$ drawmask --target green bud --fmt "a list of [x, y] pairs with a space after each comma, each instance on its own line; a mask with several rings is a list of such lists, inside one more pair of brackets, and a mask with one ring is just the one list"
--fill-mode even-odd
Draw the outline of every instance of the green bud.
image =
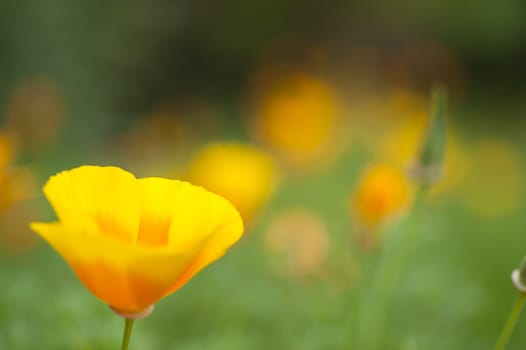
[[445, 87], [438, 86], [433, 89], [431, 103], [431, 111], [428, 125], [421, 142], [421, 146], [416, 156], [415, 163], [411, 170], [411, 174], [414, 179], [422, 184], [429, 185], [439, 181], [443, 175], [444, 162], [446, 147], [446, 125], [445, 118], [447, 102], [447, 93]]
[[446, 139], [446, 131], [445, 118], [447, 99], [447, 94], [445, 88], [440, 86], [433, 89], [432, 102], [432, 111], [427, 133], [422, 146], [419, 157], [419, 161], [420, 165], [426, 167], [426, 166], [439, 165], [443, 164], [445, 155]]

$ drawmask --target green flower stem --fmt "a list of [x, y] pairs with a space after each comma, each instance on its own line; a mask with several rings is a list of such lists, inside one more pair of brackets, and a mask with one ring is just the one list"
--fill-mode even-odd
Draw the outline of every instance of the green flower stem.
[[389, 305], [393, 296], [407, 257], [411, 253], [411, 248], [414, 243], [416, 231], [418, 231], [418, 221], [423, 200], [427, 191], [427, 187], [422, 185], [417, 188], [413, 205], [407, 218], [402, 228], [399, 232], [391, 232], [390, 237], [386, 237], [385, 248], [384, 253], [374, 277], [370, 291], [365, 300], [359, 322], [360, 324], [357, 336], [356, 349], [379, 349], [384, 338], [384, 329], [386, 328], [387, 316], [389, 313]]
[[496, 345], [494, 350], [503, 350], [505, 349], [510, 337], [515, 329], [515, 326], [520, 315], [523, 307], [526, 300], [526, 293], [520, 293], [513, 307], [503, 328], [500, 334]]
[[135, 319], [125, 318], [125, 322], [123, 338], [122, 343], [121, 350], [128, 350], [128, 346], [134, 323]]

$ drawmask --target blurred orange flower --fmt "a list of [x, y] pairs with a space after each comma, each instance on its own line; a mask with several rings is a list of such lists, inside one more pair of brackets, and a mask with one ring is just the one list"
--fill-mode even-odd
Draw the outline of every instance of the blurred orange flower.
[[250, 222], [273, 193], [278, 181], [278, 172], [272, 158], [262, 151], [252, 145], [237, 143], [211, 143], [199, 151], [189, 166], [187, 176], [189, 181], [221, 195], [230, 200], [239, 211], [245, 222]]
[[119, 313], [140, 313], [151, 308], [153, 303], [177, 290], [199, 271], [222, 256], [242, 235], [243, 225], [239, 214], [227, 200], [202, 188], [181, 181], [158, 178], [137, 178], [132, 174], [115, 167], [84, 166], [52, 176], [44, 187], [44, 192], [59, 218], [59, 223], [32, 223], [31, 228], [39, 234], [58, 251], [89, 290]]
[[384, 164], [375, 164], [365, 169], [361, 176], [356, 190], [351, 199], [351, 210], [360, 225], [368, 232], [376, 230], [382, 222], [398, 214], [408, 207], [412, 199], [412, 190], [409, 182], [404, 172], [395, 167]]

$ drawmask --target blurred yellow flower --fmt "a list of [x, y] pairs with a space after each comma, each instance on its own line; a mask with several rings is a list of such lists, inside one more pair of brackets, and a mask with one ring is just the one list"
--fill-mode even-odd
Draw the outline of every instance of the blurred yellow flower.
[[227, 200], [202, 188], [180, 181], [153, 177], [137, 179], [134, 175], [116, 167], [83, 166], [51, 177], [44, 187], [44, 192], [57, 214], [59, 222], [51, 223], [32, 223], [31, 228], [43, 237], [63, 257], [86, 287], [95, 295], [121, 314], [138, 313], [151, 308], [152, 304], [177, 290], [199, 271], [222, 256], [242, 235], [243, 225], [239, 214]]
[[375, 142], [375, 154], [381, 159], [401, 166], [405, 165], [414, 158], [418, 150], [420, 140], [425, 129], [425, 119], [419, 119], [417, 120], [407, 120], [392, 126], [384, 135]]
[[228, 199], [240, 212], [245, 222], [250, 222], [261, 208], [267, 201], [275, 189], [278, 179], [277, 170], [273, 161], [267, 154], [251, 145], [236, 143], [212, 143], [207, 145], [199, 151], [189, 166], [187, 176], [189, 181], [221, 195]]
[[357, 220], [369, 230], [374, 230], [385, 220], [399, 213], [409, 206], [412, 199], [412, 190], [409, 182], [404, 172], [395, 167], [384, 164], [375, 164], [365, 169], [361, 176], [356, 190], [351, 199], [351, 208]]
[[253, 128], [257, 138], [277, 152], [282, 159], [289, 165], [300, 168], [309, 167], [325, 161], [337, 147], [338, 131], [340, 119], [340, 106], [335, 89], [327, 81], [305, 73], [297, 73], [287, 72], [286, 74], [275, 78], [276, 80], [258, 97]]
[[393, 89], [384, 100], [380, 102], [382, 109], [378, 116], [380, 125], [376, 125], [376, 128], [380, 127], [380, 133], [371, 145], [376, 156], [380, 159], [397, 165], [404, 166], [415, 157], [428, 121], [429, 105], [428, 100], [415, 92], [411, 90], [403, 89]]

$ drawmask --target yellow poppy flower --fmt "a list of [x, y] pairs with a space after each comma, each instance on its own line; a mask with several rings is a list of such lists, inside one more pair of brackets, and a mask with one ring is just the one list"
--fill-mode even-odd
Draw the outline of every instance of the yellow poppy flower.
[[122, 314], [138, 314], [150, 308], [155, 302], [177, 290], [199, 271], [222, 256], [242, 235], [243, 223], [236, 209], [225, 199], [204, 189], [182, 181], [151, 177], [138, 179], [132, 174], [116, 167], [83, 166], [51, 177], [44, 187], [44, 193], [56, 212], [59, 222], [51, 223], [32, 223], [31, 228], [43, 237], [63, 257], [83, 283], [92, 293]]

